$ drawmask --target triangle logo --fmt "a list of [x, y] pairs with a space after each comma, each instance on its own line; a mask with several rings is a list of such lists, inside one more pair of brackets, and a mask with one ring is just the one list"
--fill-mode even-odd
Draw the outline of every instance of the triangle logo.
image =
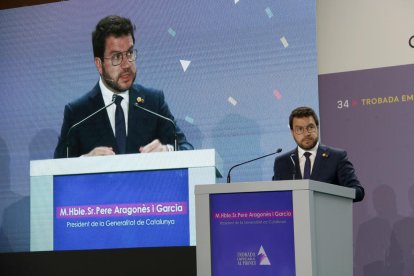
[[258, 259], [259, 265], [271, 265], [271, 264], [263, 247], [264, 246], [261, 246], [258, 253]]

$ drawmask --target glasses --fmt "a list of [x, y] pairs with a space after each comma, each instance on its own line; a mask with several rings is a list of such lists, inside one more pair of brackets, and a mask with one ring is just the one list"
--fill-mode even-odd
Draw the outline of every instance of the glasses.
[[316, 131], [317, 127], [313, 124], [309, 124], [309, 125], [305, 127], [301, 126], [295, 126], [294, 130], [296, 134], [298, 134], [299, 135], [304, 133], [305, 130], [305, 128], [308, 133], [314, 133]]
[[130, 62], [132, 62], [136, 60], [137, 58], [137, 49], [130, 49], [130, 50], [123, 52], [118, 52], [113, 54], [109, 57], [103, 57], [103, 59], [110, 59], [113, 66], [117, 66], [121, 64], [125, 54], [126, 59]]

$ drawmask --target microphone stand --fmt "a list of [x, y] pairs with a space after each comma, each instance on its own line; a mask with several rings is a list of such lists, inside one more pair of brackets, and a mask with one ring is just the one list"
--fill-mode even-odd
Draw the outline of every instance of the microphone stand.
[[228, 172], [227, 179], [227, 183], [229, 183], [231, 182], [231, 178], [230, 174], [232, 170], [233, 169], [237, 167], [245, 164], [248, 163], [264, 158], [281, 152], [283, 150], [280, 148], [275, 152], [271, 153], [254, 159], [246, 161], [242, 163], [237, 164], [231, 167]]
[[290, 155], [290, 158], [292, 162], [293, 166], [292, 179], [295, 180], [296, 170], [296, 165], [294, 159], [295, 155], [294, 153]]
[[99, 109], [85, 118], [71, 126], [68, 131], [66, 135], [66, 157], [69, 158], [69, 135], [73, 129], [77, 126], [81, 124], [98, 113], [107, 108], [115, 103], [115, 101], [116, 95], [114, 95], [111, 103]]
[[135, 103], [134, 106], [139, 108], [143, 110], [161, 118], [168, 121], [173, 125], [174, 133], [174, 149], [175, 151], [179, 151], [177, 143], [177, 136], [176, 125], [174, 121], [169, 118], [159, 114], [155, 112], [141, 106], [137, 103]]

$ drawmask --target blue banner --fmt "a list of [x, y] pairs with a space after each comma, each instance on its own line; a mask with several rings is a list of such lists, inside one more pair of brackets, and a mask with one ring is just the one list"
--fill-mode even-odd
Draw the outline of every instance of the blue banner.
[[189, 246], [188, 175], [187, 169], [171, 170], [136, 172], [124, 172], [80, 175], [60, 176], [54, 176], [54, 250], [104, 249], [116, 248], [175, 246]]
[[210, 195], [211, 233], [212, 271], [213, 276], [224, 276], [235, 275], [239, 276], [248, 275], [262, 276], [267, 275], [295, 275], [295, 264], [292, 195], [290, 191], [281, 191], [277, 192], [267, 192], [224, 194], [214, 194]]

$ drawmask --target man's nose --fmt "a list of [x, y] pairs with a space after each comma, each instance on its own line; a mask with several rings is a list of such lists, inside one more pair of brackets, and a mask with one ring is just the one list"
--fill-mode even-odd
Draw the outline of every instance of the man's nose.
[[121, 65], [122, 68], [126, 68], [131, 67], [131, 66], [134, 61], [129, 61], [127, 55], [126, 57], [126, 53], [124, 53], [122, 58]]

